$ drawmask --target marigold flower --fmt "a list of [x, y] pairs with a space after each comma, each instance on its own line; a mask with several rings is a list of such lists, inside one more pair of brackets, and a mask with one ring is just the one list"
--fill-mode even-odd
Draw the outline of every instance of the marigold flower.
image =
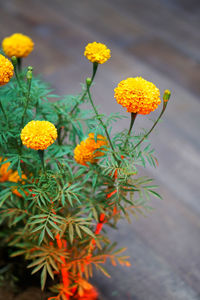
[[151, 82], [147, 81], [141, 77], [137, 77], [133, 78], [127, 78], [126, 80], [122, 80], [115, 89], [115, 93], [114, 97], [116, 98], [116, 101], [124, 107], [126, 107], [128, 112], [142, 114], [146, 115], [155, 110], [161, 102], [160, 97], [160, 92], [158, 88]]
[[20, 33], [16, 33], [6, 38], [5, 37], [2, 43], [2, 47], [5, 54], [10, 57], [15, 56], [19, 58], [26, 57], [31, 53], [34, 47], [34, 44], [31, 38], [27, 36]]
[[52, 144], [54, 143], [54, 142], [57, 138], [57, 130], [53, 124], [48, 121], [33, 121], [35, 120], [31, 121], [22, 129], [21, 134], [21, 138], [23, 145], [25, 145], [29, 148], [36, 150], [44, 150]]
[[[10, 175], [12, 172], [11, 168], [9, 171], [8, 169], [10, 165], [10, 162], [7, 162], [3, 164], [0, 167], [0, 182], [4, 182], [9, 180], [8, 179]], [[0, 162], [2, 162], [5, 160], [2, 161], [2, 157], [0, 157]]]
[[101, 64], [105, 63], [111, 56], [110, 51], [110, 50], [106, 45], [101, 43], [93, 42], [94, 43], [90, 43], [85, 47], [85, 51], [84, 54], [87, 58], [89, 60], [94, 63], [95, 62]]
[[[25, 184], [24, 183], [23, 179], [27, 179], [26, 175], [24, 174], [23, 173], [21, 177], [20, 178], [18, 171], [13, 171], [15, 172], [11, 172], [10, 177], [9, 175], [8, 181], [15, 183], [21, 182], [21, 184]], [[22, 195], [18, 192], [17, 187], [16, 189], [13, 185], [12, 192], [12, 193], [20, 197], [22, 197]], [[28, 193], [26, 192], [25, 192], [26, 194]]]
[[[2, 165], [1, 164], [0, 171], [0, 182], [4, 182], [8, 181], [18, 183], [16, 182], [21, 182], [23, 185], [24, 183], [23, 179], [27, 179], [26, 175], [24, 174], [22, 174], [21, 179], [17, 171], [14, 171], [11, 169], [8, 170], [9, 166], [10, 166], [10, 162], [7, 162]], [[20, 197], [22, 197], [22, 196], [14, 186], [12, 189], [12, 191], [13, 193]], [[0, 157], [0, 162], [2, 162], [2, 157]]]
[[[98, 157], [103, 156], [104, 154], [105, 148], [101, 148], [104, 146], [107, 146], [108, 144], [106, 138], [101, 135], [97, 135], [97, 139], [95, 142], [94, 133], [89, 133], [89, 137], [85, 140], [78, 144], [74, 150], [74, 159], [75, 159], [77, 163], [87, 166], [87, 163], [95, 163], [98, 161]], [[99, 152], [98, 150], [99, 148]]]
[[7, 58], [0, 54], [0, 86], [2, 86], [8, 83], [12, 77], [14, 72], [14, 68], [12, 64]]

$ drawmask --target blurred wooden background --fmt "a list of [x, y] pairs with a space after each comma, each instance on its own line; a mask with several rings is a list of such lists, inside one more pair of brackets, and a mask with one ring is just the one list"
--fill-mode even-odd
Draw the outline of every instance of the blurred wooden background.
[[[151, 137], [152, 142], [155, 147], [159, 161], [159, 166], [157, 170], [149, 168], [148, 173], [154, 177], [160, 186], [160, 190], [164, 201], [152, 200], [152, 206], [157, 208], [146, 218], [133, 219], [132, 225], [122, 222], [118, 232], [110, 231], [113, 241], [117, 240], [120, 246], [127, 246], [127, 255], [131, 256], [132, 268], [106, 266], [113, 277], [109, 280], [98, 273], [93, 281], [100, 291], [102, 299], [133, 300], [200, 300], [200, 197], [199, 189], [200, 167], [200, 103], [198, 98], [200, 90], [200, 0], [52, 0], [0, 0], [0, 39], [15, 32], [21, 32], [31, 36], [35, 43], [35, 50], [26, 60], [26, 64], [33, 65], [36, 73], [42, 72], [44, 78], [49, 81], [59, 94], [80, 92], [80, 82], [84, 82], [86, 76], [91, 74], [91, 64], [83, 57], [84, 47], [88, 42], [95, 41], [104, 42], [112, 51], [112, 59], [99, 68], [93, 92], [95, 101], [103, 112], [123, 111], [113, 98], [113, 90], [119, 81], [128, 77], [141, 76], [155, 83], [162, 92], [167, 88], [173, 92], [165, 117]], [[149, 126], [152, 122], [141, 116], [136, 122], [136, 130], [141, 126]], [[127, 126], [127, 119], [117, 124], [114, 130]]]

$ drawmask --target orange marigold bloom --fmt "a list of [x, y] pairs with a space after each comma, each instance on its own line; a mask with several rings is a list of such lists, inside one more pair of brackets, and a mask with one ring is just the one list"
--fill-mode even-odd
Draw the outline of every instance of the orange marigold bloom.
[[[21, 182], [23, 185], [24, 183], [23, 179], [27, 179], [26, 175], [24, 174], [23, 173], [21, 179], [17, 171], [9, 170], [8, 169], [10, 165], [10, 162], [7, 162], [2, 165], [1, 164], [0, 171], [0, 182], [4, 182], [8, 181], [18, 183], [16, 182]], [[12, 191], [13, 193], [20, 197], [22, 197], [22, 196], [14, 186], [12, 189]], [[2, 158], [0, 156], [0, 162], [2, 162]]]
[[160, 97], [160, 92], [158, 88], [151, 82], [147, 81], [141, 77], [137, 77], [133, 78], [127, 78], [126, 80], [122, 80], [115, 89], [115, 93], [114, 97], [116, 98], [116, 101], [124, 107], [126, 107], [128, 112], [142, 114], [146, 115], [155, 110], [161, 102]]
[[101, 148], [104, 146], [107, 146], [108, 144], [107, 140], [104, 136], [100, 135], [97, 135], [97, 139], [95, 142], [94, 133], [89, 133], [89, 137], [85, 140], [78, 144], [74, 150], [74, 157], [77, 163], [87, 166], [87, 163], [95, 163], [98, 161], [98, 157], [103, 156], [104, 154], [105, 148]]
[[6, 38], [5, 37], [2, 43], [2, 47], [5, 54], [10, 57], [15, 56], [19, 58], [26, 57], [31, 53], [34, 47], [34, 44], [31, 38], [27, 36], [20, 33], [16, 33]]
[[7, 58], [0, 54], [0, 86], [2, 86], [8, 83], [12, 77], [14, 72], [14, 68], [12, 64]]
[[[18, 173], [18, 171], [15, 171], [11, 173], [8, 179], [8, 181], [15, 183], [21, 182], [21, 184], [25, 184], [24, 183], [23, 179], [27, 179], [26, 175], [24, 174], [22, 174], [21, 179]], [[12, 193], [18, 195], [16, 196], [22, 197], [22, 195], [18, 192], [17, 188], [13, 187], [12, 188]]]
[[36, 150], [43, 150], [47, 149], [50, 145], [54, 143], [54, 142], [57, 138], [57, 130], [53, 124], [48, 121], [33, 121], [35, 120], [31, 121], [22, 129], [21, 134], [21, 138], [23, 145], [25, 145], [29, 148]]
[[105, 63], [111, 56], [110, 52], [111, 52], [110, 50], [106, 45], [101, 43], [93, 42], [94, 43], [90, 43], [85, 47], [85, 51], [84, 54], [87, 58], [89, 60], [94, 63], [95, 62], [101, 64]]
[[[3, 164], [0, 167], [0, 182], [4, 182], [9, 180], [8, 179], [9, 177], [12, 172], [11, 168], [9, 171], [8, 169], [10, 165], [10, 162], [8, 162]], [[2, 157], [0, 157], [0, 162], [4, 162], [2, 160]]]

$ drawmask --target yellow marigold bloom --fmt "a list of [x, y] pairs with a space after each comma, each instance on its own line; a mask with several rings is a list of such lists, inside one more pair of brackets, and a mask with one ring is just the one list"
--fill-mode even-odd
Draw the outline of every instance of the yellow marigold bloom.
[[85, 51], [84, 54], [87, 58], [89, 60], [94, 63], [95, 62], [101, 64], [105, 63], [111, 56], [110, 51], [111, 53], [110, 49], [108, 49], [106, 45], [101, 43], [93, 42], [94, 43], [90, 43], [85, 47]]
[[48, 121], [33, 121], [35, 120], [31, 121], [22, 129], [21, 134], [21, 138], [23, 145], [25, 145], [29, 148], [36, 150], [44, 150], [52, 144], [54, 143], [54, 142], [57, 138], [57, 130], [53, 124]]
[[[6, 162], [8, 163], [5, 163], [0, 166], [0, 182], [4, 182], [9, 180], [8, 179], [10, 175], [12, 172], [11, 168], [9, 171], [8, 169], [10, 165], [10, 162]], [[0, 162], [2, 162], [2, 157], [0, 157]]]
[[[87, 166], [87, 163], [95, 163], [97, 162], [99, 157], [104, 155], [105, 148], [101, 148], [106, 145], [107, 147], [108, 143], [105, 137], [101, 135], [97, 135], [97, 139], [95, 142], [94, 133], [89, 133], [89, 137], [85, 140], [78, 144], [74, 150], [74, 159], [75, 159], [77, 163]], [[99, 148], [99, 152], [98, 150]]]
[[7, 58], [0, 54], [0, 86], [2, 86], [8, 83], [12, 77], [13, 76], [13, 72], [14, 68], [12, 64]]
[[114, 97], [116, 98], [116, 101], [124, 107], [126, 107], [128, 112], [142, 114], [146, 115], [155, 110], [161, 102], [160, 97], [160, 92], [158, 88], [152, 83], [148, 81], [147, 81], [141, 77], [136, 77], [134, 78], [127, 78], [126, 80], [122, 80], [115, 89], [115, 93]]
[[31, 53], [34, 47], [34, 43], [33, 43], [32, 39], [27, 36], [20, 33], [16, 33], [6, 38], [5, 37], [2, 43], [2, 47], [5, 54], [10, 57], [15, 56], [19, 58], [26, 57]]

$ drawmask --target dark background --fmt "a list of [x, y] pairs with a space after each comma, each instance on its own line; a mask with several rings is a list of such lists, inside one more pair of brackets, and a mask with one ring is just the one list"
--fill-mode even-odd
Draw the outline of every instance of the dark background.
[[[24, 62], [33, 65], [36, 74], [42, 73], [44, 79], [49, 81], [58, 93], [79, 93], [80, 85], [91, 72], [92, 66], [83, 55], [85, 46], [88, 42], [97, 41], [106, 43], [112, 52], [112, 58], [99, 68], [93, 89], [94, 100], [105, 113], [123, 111], [113, 98], [113, 90], [119, 81], [128, 77], [141, 76], [155, 83], [160, 89], [162, 94], [166, 87], [172, 91], [172, 96], [162, 123], [158, 125], [157, 129], [151, 136], [151, 140], [157, 152], [159, 166], [156, 170], [151, 168], [147, 169], [148, 174], [156, 179], [164, 200], [152, 199], [152, 206], [156, 208], [147, 218], [134, 219], [131, 225], [121, 221], [118, 232], [110, 232], [113, 241], [117, 240], [120, 246], [126, 246], [132, 264], [131, 268], [106, 266], [113, 277], [109, 279], [97, 273], [93, 281], [98, 288], [103, 299], [130, 300], [200, 300], [200, 201], [199, 196], [200, 156], [199, 152], [200, 146], [199, 132], [200, 128], [200, 103], [198, 98], [200, 90], [200, 0], [194, 0], [60, 0], [0, 0], [0, 39], [15, 32], [19, 32], [29, 35], [35, 43], [35, 50]], [[152, 123], [146, 117], [138, 117], [135, 126], [136, 132], [140, 126], [148, 126]], [[115, 125], [114, 131], [128, 126], [127, 119]], [[150, 117], [157, 116], [155, 111]]]

